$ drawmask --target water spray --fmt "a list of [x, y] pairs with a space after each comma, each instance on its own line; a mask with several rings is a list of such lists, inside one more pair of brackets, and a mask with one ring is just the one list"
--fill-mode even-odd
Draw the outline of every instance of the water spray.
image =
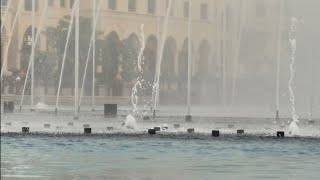
[[[88, 50], [86, 62], [85, 67], [83, 78], [81, 90], [79, 100], [78, 108], [78, 112], [80, 111], [81, 101], [82, 103], [83, 91], [86, 78], [87, 70], [87, 69], [89, 61], [90, 53], [92, 48], [94, 44], [95, 33], [96, 29], [97, 21], [95, 21], [94, 24], [92, 33], [90, 41], [89, 49]], [[102, 5], [102, 1], [100, 0], [99, 5], [98, 11], [94, 18], [97, 19], [100, 13], [100, 12]], [[94, 48], [92, 51], [94, 52]]]
[[289, 69], [290, 67], [290, 76], [288, 84], [289, 94], [290, 95], [289, 97], [291, 104], [292, 118], [292, 122], [290, 123], [289, 130], [289, 134], [294, 135], [299, 135], [300, 133], [297, 123], [299, 122], [299, 118], [296, 112], [295, 103], [295, 97], [294, 92], [295, 84], [294, 82], [296, 69], [295, 58], [297, 44], [296, 41], [296, 29], [297, 29], [296, 25], [299, 21], [296, 18], [292, 17], [291, 20], [291, 24], [289, 34], [289, 41], [291, 49], [289, 50], [291, 51], [290, 56], [290, 64]]
[[34, 45], [32, 47], [31, 55], [29, 61], [28, 67], [25, 80], [21, 98], [19, 112], [21, 112], [22, 108], [22, 106], [24, 98], [25, 91], [28, 78], [30, 71], [31, 66], [34, 60], [34, 55], [35, 51], [34, 50], [35, 46], [37, 43], [39, 39], [40, 34], [42, 29], [43, 24], [47, 15], [48, 9], [48, 3], [46, 3], [44, 10], [44, 11], [41, 18], [40, 23], [38, 26], [38, 28], [35, 39], [33, 41]]
[[64, 68], [66, 57], [66, 53], [68, 48], [69, 42], [70, 37], [73, 23], [74, 19], [75, 10], [75, 6], [77, 2], [78, 1], [74, 1], [74, 2], [71, 14], [70, 17], [71, 15], [70, 23], [68, 29], [67, 37], [64, 51], [63, 57], [61, 70], [60, 75], [58, 87], [56, 98], [55, 113], [56, 114], [57, 114], [58, 108], [59, 99], [61, 87], [62, 78], [63, 74]]
[[[131, 103], [133, 107], [133, 113], [137, 114], [138, 113], [139, 113], [138, 105], [139, 101], [139, 95], [138, 97], [139, 91], [139, 89], [141, 89], [143, 95], [143, 92], [145, 81], [143, 77], [143, 73], [142, 64], [144, 64], [144, 59], [143, 55], [145, 47], [145, 43], [144, 28], [144, 24], [141, 24], [140, 29], [140, 35], [139, 40], [140, 44], [140, 48], [137, 60], [138, 74], [139, 74], [134, 85], [132, 89], [131, 96]], [[143, 115], [142, 113], [141, 115]]]
[[158, 60], [156, 68], [156, 74], [154, 84], [152, 90], [153, 94], [152, 92], [153, 99], [152, 97], [153, 103], [153, 108], [154, 118], [157, 107], [159, 95], [159, 89], [160, 79], [161, 67], [163, 52], [165, 40], [167, 33], [168, 28], [168, 24], [170, 13], [172, 6], [172, 0], [169, 0], [167, 9], [164, 21], [163, 32], [160, 41], [160, 50], [158, 53]]
[[2, 32], [6, 18], [7, 18], [8, 12], [11, 5], [12, 0], [9, 0], [7, 3], [7, 5], [3, 20], [1, 23], [1, 32]]
[[23, 4], [23, 2], [25, 1], [21, 0], [20, 1], [18, 5], [17, 11], [14, 18], [13, 23], [11, 30], [11, 31], [7, 45], [6, 50], [3, 57], [3, 63], [1, 69], [1, 82], [2, 80], [4, 69], [4, 67], [8, 66], [7, 65], [9, 51], [11, 42], [13, 38], [12, 38], [15, 28], [16, 24], [17, 24], [16, 22], [18, 18], [18, 17], [20, 14]]

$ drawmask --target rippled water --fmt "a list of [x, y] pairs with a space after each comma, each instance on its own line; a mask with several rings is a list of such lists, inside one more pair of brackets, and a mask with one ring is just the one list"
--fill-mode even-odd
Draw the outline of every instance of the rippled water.
[[188, 136], [153, 136], [139, 135], [131, 136], [127, 135], [89, 136], [17, 135], [1, 135], [1, 179], [103, 179], [320, 179], [320, 138], [287, 138], [259, 137], [225, 137], [215, 138], [208, 136], [204, 137]]

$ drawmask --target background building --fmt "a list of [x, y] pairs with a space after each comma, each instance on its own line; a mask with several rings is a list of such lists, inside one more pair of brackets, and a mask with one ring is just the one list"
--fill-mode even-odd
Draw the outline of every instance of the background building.
[[[285, 91], [287, 85], [288, 55], [290, 51], [288, 44], [288, 30], [291, 16], [305, 14], [310, 11], [309, 16], [311, 20], [317, 12], [310, 7], [317, 4], [316, 0], [303, 8], [298, 8], [302, 4], [295, 1], [265, 0], [192, 0], [192, 77], [193, 81], [192, 100], [194, 104], [263, 104], [274, 105], [276, 89], [276, 78], [278, 54], [281, 53], [281, 59], [282, 77], [281, 81], [282, 91]], [[160, 38], [163, 32], [164, 15], [169, 1], [143, 0], [102, 0], [100, 5], [97, 0], [97, 9], [102, 8], [97, 20], [96, 39], [96, 95], [101, 96], [129, 96], [134, 82], [137, 76], [136, 60], [141, 46], [140, 41], [141, 27], [143, 23], [145, 42], [143, 75], [146, 82], [153, 82], [160, 42]], [[168, 32], [164, 45], [160, 85], [161, 89], [160, 98], [162, 103], [185, 103], [186, 99], [188, 23], [189, 11], [188, 13], [189, 1], [183, 0], [173, 0], [172, 10], [169, 17]], [[55, 94], [72, 6], [74, 0], [48, 0], [48, 12], [44, 27], [41, 31], [40, 39], [36, 46], [36, 56], [35, 65], [38, 70], [35, 76], [37, 84], [36, 88], [40, 94], [56, 95]], [[22, 0], [23, 4], [12, 38], [9, 50], [8, 65], [4, 69], [14, 73], [26, 70], [31, 50], [31, 0]], [[80, 24], [80, 74], [82, 76], [92, 31], [92, 1], [81, 0], [80, 13], [81, 17]], [[1, 0], [1, 22], [5, 22], [1, 35], [1, 47], [2, 53], [6, 49], [19, 1], [12, 1], [8, 15], [4, 20], [4, 15], [9, 0]], [[71, 35], [70, 44], [67, 53], [67, 62], [62, 94], [69, 95], [73, 93], [73, 54], [74, 36]], [[36, 0], [36, 28], [39, 25], [46, 1]], [[91, 95], [92, 68], [89, 68], [85, 89], [85, 95]], [[312, 33], [299, 31], [305, 44], [307, 35], [313, 34], [317, 38], [316, 32], [320, 26], [308, 25], [313, 29]], [[302, 80], [310, 76], [301, 73]], [[304, 51], [297, 56], [303, 56], [308, 53]], [[314, 53], [314, 57], [319, 57], [319, 53]], [[6, 73], [7, 78], [12, 73]], [[306, 88], [301, 94], [306, 94]]]

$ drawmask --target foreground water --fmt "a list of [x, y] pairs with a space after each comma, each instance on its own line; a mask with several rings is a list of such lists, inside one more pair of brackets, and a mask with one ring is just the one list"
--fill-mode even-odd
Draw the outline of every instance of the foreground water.
[[320, 179], [320, 140], [316, 138], [285, 138], [261, 137], [225, 137], [215, 138], [208, 136], [199, 137], [190, 135], [178, 136], [172, 136], [124, 135], [92, 136], [20, 135], [7, 135], [1, 135], [1, 179], [123, 179], [249, 179]]

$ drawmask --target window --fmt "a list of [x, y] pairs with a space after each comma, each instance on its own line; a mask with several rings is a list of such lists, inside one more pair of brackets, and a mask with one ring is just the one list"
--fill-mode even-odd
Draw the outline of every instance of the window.
[[[25, 7], [25, 11], [32, 11], [32, 0], [26, 0], [24, 1]], [[35, 11], [37, 11], [38, 7], [38, 0], [35, 0]]]
[[153, 14], [155, 13], [155, 0], [148, 0], [148, 13]]
[[108, 0], [108, 8], [112, 10], [115, 10], [117, 5], [117, 4], [116, 0]]
[[128, 11], [133, 12], [137, 11], [136, 10], [136, 0], [128, 0]]
[[201, 19], [206, 20], [208, 17], [208, 5], [206, 3], [202, 3], [201, 6], [201, 10], [200, 11], [201, 15]]
[[49, 7], [53, 7], [54, 5], [54, 1], [52, 0], [48, 0], [48, 5]]
[[7, 6], [8, 2], [8, 0], [1, 0], [1, 6]]
[[263, 2], [258, 2], [256, 5], [256, 16], [259, 17], [263, 17], [265, 14], [265, 10]]
[[65, 7], [65, 0], [60, 0], [60, 7]]
[[189, 17], [189, 3], [190, 2], [186, 1], [184, 3], [184, 17], [187, 17], [185, 18]]
[[73, 7], [75, 0], [70, 0], [70, 5], [69, 3], [70, 8], [74, 8]]
[[[174, 0], [171, 0], [172, 2], [170, 14], [170, 16], [173, 16], [174, 12]], [[166, 0], [166, 7], [168, 10], [170, 0]]]

